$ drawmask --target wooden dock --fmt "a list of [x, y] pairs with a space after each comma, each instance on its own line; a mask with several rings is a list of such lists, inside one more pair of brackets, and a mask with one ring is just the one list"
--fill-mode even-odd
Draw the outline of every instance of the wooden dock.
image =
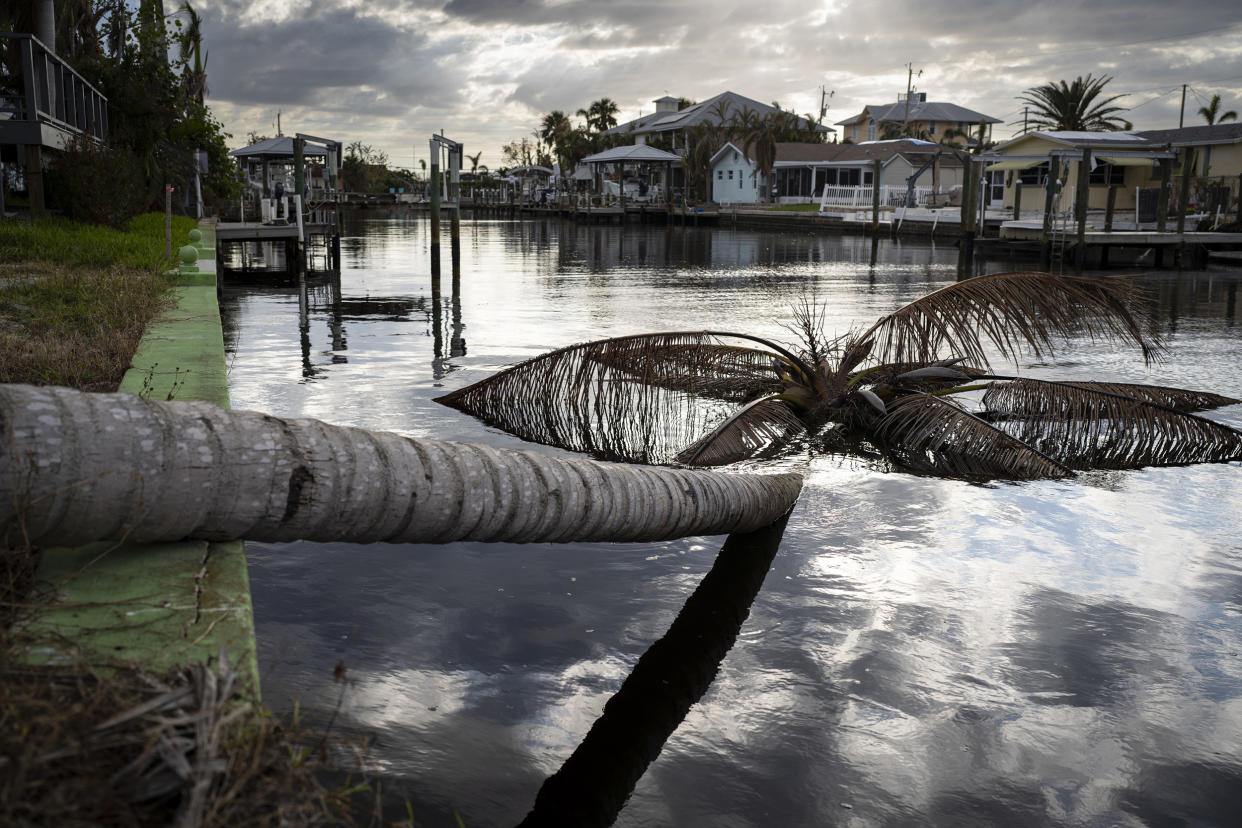
[[215, 236], [216, 244], [217, 272], [223, 281], [225, 248], [230, 246], [254, 244], [283, 248], [284, 267], [274, 271], [270, 268], [255, 269], [243, 268], [241, 272], [280, 272], [292, 279], [310, 270], [308, 250], [314, 243], [323, 245], [325, 272], [340, 272], [340, 237], [335, 222], [304, 222], [301, 234], [296, 222], [282, 222], [272, 223], [246, 222], [221, 222], [217, 224]]

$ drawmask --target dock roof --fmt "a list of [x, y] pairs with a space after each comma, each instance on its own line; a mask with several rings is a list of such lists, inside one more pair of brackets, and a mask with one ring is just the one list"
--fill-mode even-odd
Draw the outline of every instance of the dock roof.
[[[230, 151], [228, 155], [238, 158], [294, 158], [293, 136], [278, 136], [264, 140], [240, 149]], [[326, 156], [327, 149], [307, 141], [304, 145], [303, 156]]]
[[658, 162], [681, 163], [682, 158], [678, 155], [648, 145], [627, 145], [617, 147], [587, 156], [582, 159], [582, 163]]

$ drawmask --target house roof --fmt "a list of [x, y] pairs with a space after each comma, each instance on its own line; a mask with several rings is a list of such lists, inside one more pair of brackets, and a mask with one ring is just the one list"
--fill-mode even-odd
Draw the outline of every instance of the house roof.
[[731, 149], [739, 154], [750, 164], [751, 160], [743, 149], [730, 141], [725, 143], [709, 160], [709, 166], [714, 166], [717, 160], [724, 154]]
[[1033, 131], [1005, 142], [994, 148], [993, 153], [1003, 152], [1021, 142], [1033, 139], [1041, 139], [1075, 149], [1097, 148], [1125, 150], [1125, 149], [1138, 150], [1153, 148], [1157, 145], [1132, 132], [1045, 131]]
[[[762, 117], [770, 116], [782, 110], [730, 91], [727, 91], [706, 100], [678, 111], [656, 112], [614, 127], [605, 131], [603, 135], [642, 134], [664, 132], [688, 128], [707, 122], [720, 125], [722, 108], [725, 121], [747, 108]], [[815, 124], [798, 116], [800, 128], [821, 132], [834, 132], [832, 128]]]
[[[293, 136], [278, 136], [227, 153], [231, 156], [239, 158], [294, 158]], [[326, 156], [327, 152], [326, 148], [309, 142], [303, 144], [303, 156]]]
[[914, 165], [923, 163], [939, 153], [945, 166], [960, 166], [963, 153], [951, 147], [908, 139], [855, 144], [829, 144], [777, 143], [776, 148], [775, 165], [782, 166], [856, 165], [878, 159], [886, 165], [899, 155]]
[[1140, 131], [1134, 133], [1148, 141], [1158, 144], [1195, 145], [1242, 142], [1242, 123], [1229, 123], [1227, 124], [1201, 125], [1172, 129]]
[[582, 159], [583, 163], [653, 162], [672, 162], [681, 163], [682, 159], [679, 155], [646, 145], [626, 145], [617, 147], [587, 156]]
[[[973, 124], [983, 123], [1003, 123], [1002, 119], [996, 118], [952, 103], [910, 100], [909, 121], [934, 121], [961, 122]], [[835, 123], [839, 125], [851, 125], [863, 121], [868, 114], [877, 122], [894, 121], [901, 122], [906, 120], [906, 103], [901, 101], [893, 104], [866, 105], [860, 114]]]

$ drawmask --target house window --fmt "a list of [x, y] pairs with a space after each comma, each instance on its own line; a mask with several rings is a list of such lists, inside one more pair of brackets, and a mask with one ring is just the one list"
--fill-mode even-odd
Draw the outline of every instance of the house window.
[[[861, 182], [864, 187], [872, 184], [873, 174], [871, 170], [861, 171], [862, 174], [862, 178]], [[858, 173], [859, 171], [855, 170], [851, 172]]]
[[1049, 162], [1043, 162], [1039, 164], [1019, 171], [1018, 180], [1025, 186], [1046, 186], [1049, 169]]
[[723, 170], [718, 169], [717, 172], [717, 179], [719, 180], [723, 180], [724, 175]]
[[936, 121], [929, 121], [927, 127], [927, 131], [928, 135], [935, 135], [937, 131], [937, 127], [938, 125]]
[[730, 181], [734, 178], [734, 170], [730, 169], [728, 172], [728, 177]]
[[742, 189], [744, 186], [743, 177], [741, 173], [739, 171], [738, 179], [739, 189]]
[[1111, 186], [1114, 185], [1120, 186], [1124, 184], [1124, 174], [1125, 168], [1106, 163], [1099, 165], [1089, 173], [1089, 185]]
[[868, 140], [873, 142], [876, 138], [876, 122], [872, 120], [868, 122]]

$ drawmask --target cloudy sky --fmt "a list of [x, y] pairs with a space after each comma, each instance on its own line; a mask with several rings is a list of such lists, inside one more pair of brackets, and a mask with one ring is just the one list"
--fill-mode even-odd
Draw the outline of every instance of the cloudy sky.
[[374, 145], [402, 167], [427, 156], [427, 137], [442, 129], [493, 168], [500, 165], [500, 145], [531, 133], [543, 113], [557, 108], [571, 113], [606, 95], [619, 104], [621, 122], [653, 110], [652, 100], [665, 94], [702, 100], [727, 90], [802, 112], [817, 110], [822, 87], [832, 92], [827, 122], [857, 114], [864, 104], [892, 102], [906, 87], [906, 63], [915, 67], [915, 87], [931, 100], [954, 102], [1007, 121], [994, 132], [1001, 139], [1022, 126], [1021, 91], [1039, 83], [1093, 73], [1114, 76], [1109, 91], [1122, 94], [1136, 128], [1177, 127], [1183, 84], [1187, 84], [1186, 124], [1201, 122], [1195, 112], [1214, 94], [1242, 115], [1242, 4], [1235, 0], [1049, 0], [1019, 3], [1005, 0], [467, 0], [198, 0], [209, 59], [210, 104], [240, 147], [250, 132], [273, 135], [278, 109], [284, 134], [302, 132]]

